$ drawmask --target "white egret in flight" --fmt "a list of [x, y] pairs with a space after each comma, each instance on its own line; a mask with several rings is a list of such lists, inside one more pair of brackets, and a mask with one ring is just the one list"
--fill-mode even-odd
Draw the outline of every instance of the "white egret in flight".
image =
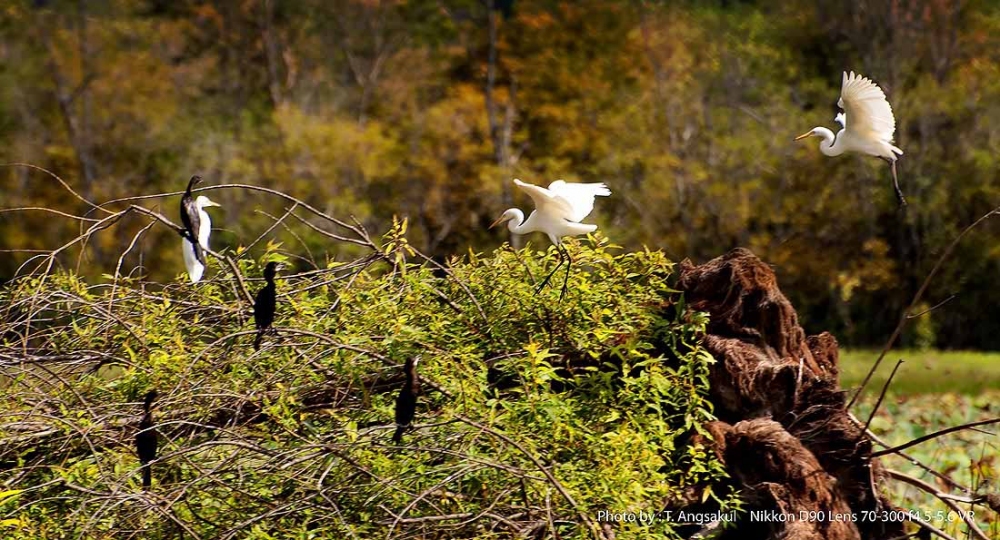
[[844, 127], [836, 135], [830, 130], [824, 127], [816, 127], [794, 140], [799, 140], [809, 137], [819, 137], [823, 139], [820, 144], [820, 151], [827, 156], [835, 156], [848, 152], [856, 152], [878, 157], [887, 161], [891, 167], [894, 187], [901, 206], [906, 206], [906, 201], [899, 187], [896, 171], [896, 159], [904, 152], [892, 144], [895, 127], [895, 122], [891, 107], [882, 89], [870, 80], [852, 72], [844, 72], [841, 95], [837, 105], [846, 112], [837, 115], [834, 119]]
[[612, 193], [604, 183], [567, 183], [562, 180], [553, 181], [547, 189], [515, 179], [514, 184], [529, 195], [537, 208], [525, 219], [522, 211], [516, 208], [507, 209], [489, 228], [508, 222], [508, 229], [514, 234], [527, 234], [533, 232], [544, 232], [555, 246], [560, 256], [559, 262], [538, 288], [539, 291], [546, 285], [552, 276], [564, 262], [568, 264], [560, 299], [565, 293], [572, 260], [569, 254], [561, 244], [561, 237], [591, 233], [597, 229], [597, 225], [579, 223], [593, 211], [595, 196], [608, 196]]
[[182, 239], [182, 251], [185, 265], [192, 283], [196, 283], [202, 278], [205, 267], [205, 260], [199, 260], [197, 254], [201, 252], [204, 259], [204, 251], [209, 250], [209, 239], [212, 225], [210, 217], [205, 208], [210, 207], [222, 207], [205, 196], [198, 196], [194, 201], [192, 207], [196, 217], [193, 221], [197, 224], [197, 248], [185, 235]]

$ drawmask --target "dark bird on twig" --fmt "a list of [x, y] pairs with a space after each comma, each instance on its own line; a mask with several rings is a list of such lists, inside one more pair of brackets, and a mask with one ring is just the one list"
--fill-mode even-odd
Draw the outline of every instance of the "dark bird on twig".
[[198, 233], [200, 229], [200, 212], [192, 193], [192, 188], [202, 181], [202, 177], [198, 175], [194, 175], [190, 179], [185, 192], [181, 198], [180, 209], [180, 215], [184, 230], [181, 235], [190, 242], [193, 247], [196, 260], [203, 265], [207, 265], [205, 257], [204, 251], [198, 239]]
[[395, 406], [395, 415], [396, 429], [392, 439], [395, 444], [401, 444], [403, 433], [410, 427], [415, 415], [417, 398], [420, 393], [420, 384], [416, 369], [420, 356], [406, 359], [404, 367], [405, 383], [398, 394]]
[[276, 289], [274, 280], [279, 266], [277, 263], [272, 261], [265, 266], [264, 275], [266, 282], [265, 286], [258, 291], [254, 304], [254, 317], [257, 334], [254, 343], [255, 350], [259, 350], [264, 333], [270, 329], [273, 323], [276, 309]]
[[[221, 205], [200, 194], [195, 200], [194, 206], [198, 215], [197, 245], [203, 255], [210, 250], [209, 243], [212, 227], [211, 217], [205, 209], [209, 207], [220, 207]], [[186, 238], [182, 236], [182, 251], [184, 263], [192, 284], [200, 281], [204, 273], [205, 265], [196, 258], [195, 244]]]
[[157, 395], [157, 391], [153, 390], [145, 394], [144, 407], [144, 414], [139, 424], [139, 431], [135, 437], [135, 444], [137, 453], [141, 464], [142, 474], [142, 484], [144, 489], [150, 489], [152, 480], [150, 462], [156, 459], [157, 447], [157, 437], [156, 433], [153, 429], [154, 424], [151, 410], [152, 404]]

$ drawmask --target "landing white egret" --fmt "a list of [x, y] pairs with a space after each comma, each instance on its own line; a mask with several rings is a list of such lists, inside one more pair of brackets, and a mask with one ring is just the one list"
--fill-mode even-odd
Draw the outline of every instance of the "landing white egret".
[[838, 105], [844, 112], [837, 115], [834, 120], [844, 127], [836, 135], [830, 130], [824, 127], [816, 127], [794, 140], [799, 140], [809, 137], [819, 137], [823, 139], [819, 146], [822, 153], [828, 156], [836, 156], [848, 152], [861, 153], [881, 158], [890, 164], [894, 187], [901, 206], [905, 206], [906, 202], [898, 183], [896, 171], [896, 159], [904, 152], [892, 144], [895, 127], [895, 121], [891, 107], [882, 89], [869, 79], [851, 72], [843, 72], [842, 89]]
[[529, 195], [537, 208], [525, 219], [522, 210], [515, 208], [508, 209], [495, 221], [491, 224], [490, 229], [508, 221], [508, 229], [515, 234], [527, 234], [533, 232], [544, 232], [556, 247], [561, 260], [537, 289], [543, 288], [564, 261], [568, 264], [560, 298], [564, 295], [572, 262], [569, 254], [561, 244], [561, 237], [591, 233], [597, 229], [597, 225], [579, 223], [593, 211], [595, 196], [610, 196], [612, 191], [603, 183], [567, 183], [561, 179], [555, 181], [545, 188], [514, 179], [514, 184]]
[[[210, 217], [205, 208], [210, 207], [222, 207], [205, 196], [198, 196], [194, 201], [192, 208], [195, 217], [194, 222], [197, 227], [197, 246], [186, 237], [182, 238], [182, 251], [185, 265], [192, 283], [196, 283], [202, 278], [205, 267], [203, 251], [209, 250], [209, 239], [212, 225]], [[197, 256], [198, 252], [202, 252], [202, 261]]]

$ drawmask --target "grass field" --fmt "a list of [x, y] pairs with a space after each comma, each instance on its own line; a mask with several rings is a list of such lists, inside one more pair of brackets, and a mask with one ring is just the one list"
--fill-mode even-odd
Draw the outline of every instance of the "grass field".
[[[867, 419], [882, 387], [898, 358], [904, 360], [884, 401], [871, 424], [874, 433], [891, 445], [898, 445], [944, 428], [1000, 416], [1000, 353], [957, 351], [925, 351], [903, 350], [889, 353], [853, 411], [863, 421]], [[1000, 423], [979, 430], [967, 429], [930, 440], [908, 449], [906, 453], [979, 493], [997, 492], [1000, 486]], [[900, 482], [893, 482], [890, 498], [903, 509], [934, 514], [939, 510], [947, 517], [949, 508], [931, 496]], [[879, 353], [876, 349], [841, 351], [841, 382], [845, 389], [857, 388]], [[921, 468], [898, 456], [890, 455], [881, 459], [886, 467], [913, 476], [947, 491], [964, 495], [961, 491], [943, 484]], [[989, 538], [1000, 538], [1000, 523], [996, 514], [977, 506], [976, 520]], [[965, 526], [956, 520], [950, 521], [946, 518], [932, 520], [932, 524], [961, 538], [966, 538]]]
[[[891, 389], [894, 394], [901, 395], [954, 393], [976, 395], [989, 390], [1000, 390], [1000, 353], [990, 352], [918, 350], [899, 350], [888, 353], [865, 392], [878, 394], [899, 358], [905, 360], [895, 377]], [[841, 384], [844, 389], [851, 389], [859, 385], [879, 355], [879, 350], [856, 349], [840, 351]]]

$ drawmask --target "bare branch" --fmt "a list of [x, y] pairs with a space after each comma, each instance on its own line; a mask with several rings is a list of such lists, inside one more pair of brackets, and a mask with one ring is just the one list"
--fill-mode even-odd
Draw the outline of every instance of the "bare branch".
[[917, 438], [898, 446], [874, 452], [870, 456], [872, 459], [897, 452], [911, 447], [926, 441], [954, 432], [978, 426], [1000, 423], [1000, 418], [993, 418], [984, 420], [962, 424], [937, 431]]

